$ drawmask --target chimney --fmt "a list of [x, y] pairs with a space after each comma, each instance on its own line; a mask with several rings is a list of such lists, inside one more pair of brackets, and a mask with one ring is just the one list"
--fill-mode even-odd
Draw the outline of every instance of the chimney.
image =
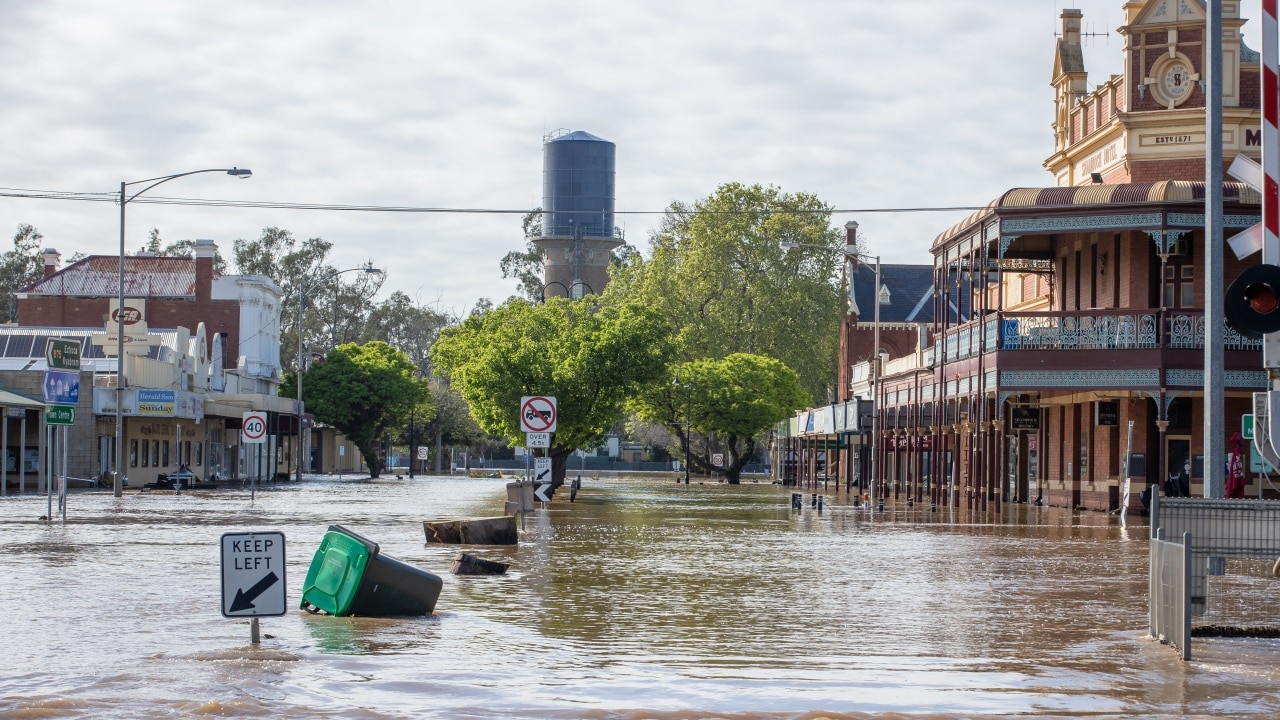
[[850, 264], [851, 272], [856, 272], [858, 268], [857, 245], [857, 233], [858, 223], [855, 221], [849, 221], [845, 224], [846, 234], [846, 244], [845, 251], [847, 260]]
[[48, 278], [57, 272], [60, 255], [56, 249], [52, 248], [46, 248], [42, 250], [42, 257], [44, 265], [44, 277]]
[[197, 302], [211, 300], [211, 288], [214, 270], [214, 259], [218, 247], [213, 239], [197, 239], [194, 243], [195, 267], [195, 295]]
[[1081, 22], [1083, 14], [1079, 9], [1064, 9], [1061, 13], [1060, 18], [1062, 22], [1062, 42], [1068, 46], [1079, 46], [1081, 42]]

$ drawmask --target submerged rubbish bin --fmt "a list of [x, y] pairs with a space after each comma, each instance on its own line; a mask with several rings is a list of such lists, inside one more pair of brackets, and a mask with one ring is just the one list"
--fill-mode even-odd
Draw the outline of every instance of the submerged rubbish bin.
[[304, 583], [301, 608], [310, 612], [323, 612], [331, 615], [390, 616], [423, 615], [432, 613], [443, 585], [442, 579], [434, 574], [380, 554], [378, 544], [338, 525], [331, 525], [314, 556]]

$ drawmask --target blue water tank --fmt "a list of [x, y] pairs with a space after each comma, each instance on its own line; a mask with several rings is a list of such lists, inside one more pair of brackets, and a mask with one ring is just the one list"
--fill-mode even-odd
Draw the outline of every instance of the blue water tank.
[[612, 237], [614, 233], [615, 144], [583, 131], [574, 131], [544, 142], [543, 237], [573, 237], [580, 230], [583, 237]]

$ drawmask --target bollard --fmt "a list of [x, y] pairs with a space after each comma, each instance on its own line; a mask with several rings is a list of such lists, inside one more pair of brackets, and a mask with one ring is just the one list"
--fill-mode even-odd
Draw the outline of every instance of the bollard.
[[801, 510], [803, 505], [803, 499], [801, 493], [792, 493], [792, 510]]
[[878, 511], [880, 512], [884, 512], [884, 500], [882, 496], [879, 500]]
[[932, 501], [930, 507], [930, 512], [936, 512], [937, 510], [937, 505], [936, 501]]
[[823, 508], [824, 496], [818, 496], [817, 501], [817, 508], [819, 512], [822, 512]]
[[818, 496], [816, 493], [812, 493], [810, 501], [811, 507], [818, 507]]

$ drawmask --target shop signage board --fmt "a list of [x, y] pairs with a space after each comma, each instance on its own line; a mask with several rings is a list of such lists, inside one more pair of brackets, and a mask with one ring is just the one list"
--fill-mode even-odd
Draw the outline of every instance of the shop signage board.
[[136, 414], [140, 416], [148, 416], [171, 417], [175, 415], [176, 399], [176, 391], [169, 389], [158, 390], [154, 389], [143, 389], [139, 388], [136, 392]]
[[1100, 426], [1119, 426], [1119, 401], [1100, 401], [1095, 403], [1095, 425]]
[[519, 415], [522, 431], [529, 433], [545, 432], [550, 433], [556, 431], [557, 419], [557, 406], [555, 397], [547, 396], [526, 396], [521, 399]]
[[1011, 415], [1011, 429], [1016, 430], [1036, 430], [1040, 429], [1040, 407], [1014, 407], [1010, 409]]
[[250, 532], [225, 533], [221, 537], [222, 614], [226, 617], [258, 617], [281, 616], [286, 613], [285, 560], [285, 535], [277, 531], [255, 531]]

